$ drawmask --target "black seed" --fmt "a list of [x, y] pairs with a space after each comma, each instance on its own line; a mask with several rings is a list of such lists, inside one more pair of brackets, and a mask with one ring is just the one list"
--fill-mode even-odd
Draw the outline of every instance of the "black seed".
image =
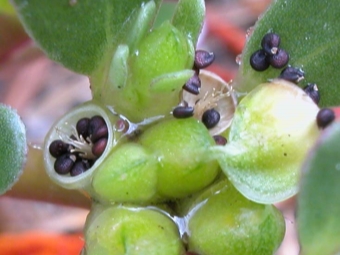
[[279, 76], [279, 78], [295, 83], [297, 83], [304, 79], [304, 73], [302, 69], [300, 69], [292, 67], [289, 66], [282, 70], [282, 71]]
[[219, 145], [225, 145], [227, 143], [227, 139], [224, 137], [220, 135], [216, 135], [212, 137], [214, 138], [216, 144]]
[[183, 87], [183, 89], [195, 95], [198, 95], [200, 91], [201, 83], [200, 79], [198, 75], [194, 75], [189, 79]]
[[262, 71], [266, 70], [269, 66], [269, 62], [267, 56], [264, 51], [265, 50], [258, 50], [251, 55], [250, 60], [250, 64], [253, 69], [257, 71]]
[[100, 127], [104, 125], [106, 125], [105, 121], [102, 116], [96, 115], [91, 118], [89, 123], [88, 134], [91, 135]]
[[54, 164], [54, 168], [57, 173], [63, 175], [70, 173], [76, 159], [76, 155], [64, 154], [57, 158]]
[[101, 126], [95, 130], [94, 131], [94, 132], [91, 137], [91, 141], [94, 143], [98, 141], [101, 138], [107, 138], [108, 136], [108, 129], [106, 125], [102, 125], [104, 126]]
[[106, 138], [102, 138], [100, 139], [95, 143], [94, 144], [92, 148], [92, 153], [96, 156], [98, 157], [101, 156], [105, 149], [107, 144], [108, 139]]
[[220, 119], [220, 115], [219, 112], [214, 109], [210, 109], [206, 111], [205, 111], [202, 116], [202, 121], [205, 126], [209, 129], [210, 129], [217, 125]]
[[87, 170], [92, 167], [92, 166], [94, 163], [94, 161], [86, 159], [82, 159], [83, 164], [85, 168], [85, 170]]
[[88, 132], [90, 120], [90, 118], [83, 118], [79, 120], [76, 125], [76, 129], [79, 135], [83, 135], [81, 136], [86, 139], [88, 136], [89, 135]]
[[266, 54], [270, 55], [274, 55], [277, 53], [279, 45], [280, 45], [280, 37], [278, 34], [272, 33], [267, 33], [263, 38], [261, 42], [261, 45]]
[[194, 112], [194, 108], [193, 107], [181, 106], [177, 106], [173, 111], [172, 113], [175, 118], [185, 118], [192, 117]]
[[311, 97], [312, 100], [317, 104], [319, 103], [320, 99], [320, 94], [318, 90], [317, 85], [313, 83], [309, 83], [311, 84], [306, 85], [303, 89], [309, 97]]
[[76, 176], [81, 174], [85, 172], [88, 169], [86, 169], [84, 164], [83, 161], [79, 160], [80, 161], [76, 161], [73, 166], [70, 172], [71, 177], [72, 176]]
[[61, 140], [55, 140], [50, 144], [49, 149], [49, 151], [52, 156], [56, 158], [68, 152], [69, 144], [65, 143]]
[[317, 124], [319, 128], [323, 129], [327, 127], [330, 123], [332, 123], [335, 118], [335, 114], [333, 110], [328, 108], [323, 108], [322, 110], [321, 108], [316, 117]]
[[282, 49], [278, 49], [277, 53], [274, 55], [270, 55], [268, 59], [271, 66], [278, 69], [282, 68], [288, 64], [289, 59], [289, 55], [286, 51]]
[[201, 69], [206, 67], [213, 63], [215, 56], [213, 52], [210, 52], [202, 50], [198, 50], [195, 52], [194, 67], [194, 68]]

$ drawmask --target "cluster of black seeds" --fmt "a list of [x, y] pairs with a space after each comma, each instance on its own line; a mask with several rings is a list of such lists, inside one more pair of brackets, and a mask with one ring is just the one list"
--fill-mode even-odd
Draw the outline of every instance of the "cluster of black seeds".
[[266, 70], [270, 66], [278, 69], [282, 68], [288, 64], [289, 58], [289, 54], [283, 49], [279, 48], [280, 44], [280, 35], [273, 33], [267, 33], [263, 38], [261, 42], [261, 46], [262, 48], [253, 53], [250, 58], [250, 64], [254, 70], [258, 71], [262, 71]]
[[59, 139], [55, 140], [50, 144], [49, 149], [50, 154], [55, 158], [54, 168], [57, 173], [61, 175], [65, 175], [69, 174], [72, 176], [76, 176], [91, 168], [94, 163], [103, 153], [106, 147], [108, 139], [108, 128], [104, 119], [100, 116], [96, 115], [91, 118], [83, 118], [78, 121], [75, 128], [76, 130], [76, 134], [72, 134], [68, 139]]
[[[193, 69], [195, 70], [195, 74], [183, 85], [183, 89], [188, 92], [195, 95], [199, 95], [201, 86], [201, 82], [199, 76], [200, 69], [205, 68], [212, 64], [215, 58], [215, 53], [202, 50], [198, 50], [195, 52], [195, 56]], [[214, 109], [209, 109], [203, 113], [202, 117], [202, 121], [207, 128], [210, 129], [217, 125], [220, 119], [220, 114]], [[180, 105], [175, 108], [172, 113], [175, 118], [186, 118], [194, 116], [194, 107], [189, 106], [185, 105]]]

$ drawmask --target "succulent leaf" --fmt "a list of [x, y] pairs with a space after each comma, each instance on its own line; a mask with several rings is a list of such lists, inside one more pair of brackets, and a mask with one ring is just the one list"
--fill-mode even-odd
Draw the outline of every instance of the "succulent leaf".
[[0, 104], [0, 128], [1, 132], [0, 137], [0, 167], [0, 195], [4, 193], [13, 186], [20, 176], [22, 172], [24, 164], [26, 161], [27, 146], [25, 125], [24, 125], [16, 111], [7, 106]]

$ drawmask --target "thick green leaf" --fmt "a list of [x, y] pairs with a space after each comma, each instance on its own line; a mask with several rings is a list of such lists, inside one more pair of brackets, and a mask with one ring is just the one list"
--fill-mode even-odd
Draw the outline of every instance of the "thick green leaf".
[[301, 190], [298, 196], [297, 213], [297, 220], [299, 237], [302, 248], [302, 254], [307, 255], [333, 255], [337, 252], [340, 252], [340, 244], [339, 240], [340, 236], [340, 169], [340, 124], [338, 121], [326, 129], [320, 138], [316, 146], [310, 153], [304, 165], [300, 188]]
[[[145, 4], [145, 0], [131, 0], [127, 1], [115, 0], [50, 0], [46, 1], [36, 0], [13, 0], [14, 4], [25, 27], [28, 32], [46, 52], [50, 58], [75, 71], [86, 74], [90, 74], [105, 61], [104, 57], [112, 55], [117, 45], [123, 42], [131, 28], [131, 24], [139, 14], [138, 10]], [[162, 0], [154, 0], [158, 7]]]
[[4, 105], [0, 105], [0, 131], [1, 129], [0, 138], [0, 195], [6, 192], [17, 180], [21, 174], [26, 157], [27, 148], [26, 141], [26, 133], [25, 128], [21, 120], [16, 111]]
[[327, 0], [323, 1], [317, 0], [276, 0], [268, 10], [259, 20], [256, 24], [252, 35], [247, 43], [243, 53], [242, 62], [236, 81], [235, 87], [238, 91], [247, 92], [268, 79], [277, 77], [281, 70], [275, 69], [271, 67], [267, 70], [263, 72], [258, 72], [252, 69], [249, 63], [250, 55], [260, 48], [262, 38], [267, 32], [272, 31], [281, 35], [281, 43], [280, 47], [286, 50], [290, 55], [290, 59], [289, 64], [295, 67], [301, 67], [305, 72], [305, 80], [301, 83], [301, 87], [307, 83], [317, 83], [321, 96], [321, 106], [330, 105], [336, 105], [340, 103], [337, 91], [340, 87], [340, 76], [338, 70], [338, 64], [340, 57], [340, 24], [338, 20], [340, 9], [340, 5], [338, 0]]
[[172, 24], [180, 30], [189, 37], [194, 44], [195, 45], [197, 41], [202, 28], [203, 23], [205, 16], [205, 4], [204, 0], [180, 0], [175, 11], [172, 21]]

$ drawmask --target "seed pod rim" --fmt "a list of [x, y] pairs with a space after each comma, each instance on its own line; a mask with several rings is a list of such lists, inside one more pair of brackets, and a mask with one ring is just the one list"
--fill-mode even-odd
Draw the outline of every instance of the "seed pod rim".
[[[220, 119], [217, 125], [210, 129], [209, 128], [209, 132], [212, 136], [220, 134], [224, 132], [231, 124], [233, 117], [237, 104], [237, 99], [236, 95], [233, 91], [231, 86], [219, 76], [210, 71], [204, 70], [200, 70], [199, 77], [201, 81], [201, 87], [199, 95], [194, 95], [188, 92], [183, 90], [181, 96], [182, 100], [186, 102], [189, 106], [194, 107], [194, 117], [200, 121], [201, 121], [203, 113], [207, 110], [213, 108], [220, 113]], [[209, 108], [201, 109], [198, 105], [197, 101], [204, 99], [205, 95], [212, 93], [214, 89], [217, 91], [221, 91], [225, 96], [216, 101], [216, 106], [213, 105]]]
[[[76, 107], [63, 116], [53, 124], [46, 136], [43, 148], [44, 162], [46, 171], [51, 180], [62, 187], [68, 189], [84, 189], [89, 192], [92, 178], [96, 168], [97, 168], [117, 143], [118, 137], [113, 124], [119, 118], [116, 114], [112, 112], [106, 107], [98, 102], [94, 101], [90, 101]], [[85, 172], [77, 176], [72, 176], [68, 175], [64, 176], [57, 173], [54, 169], [54, 163], [56, 159], [49, 153], [49, 147], [52, 141], [60, 138], [59, 134], [62, 132], [69, 134], [73, 131], [72, 126], [76, 126], [77, 121], [84, 117], [93, 116], [95, 115], [99, 115], [103, 117], [108, 127], [108, 141], [105, 149], [103, 153], [95, 162], [92, 167]], [[59, 129], [62, 131], [57, 131]]]

